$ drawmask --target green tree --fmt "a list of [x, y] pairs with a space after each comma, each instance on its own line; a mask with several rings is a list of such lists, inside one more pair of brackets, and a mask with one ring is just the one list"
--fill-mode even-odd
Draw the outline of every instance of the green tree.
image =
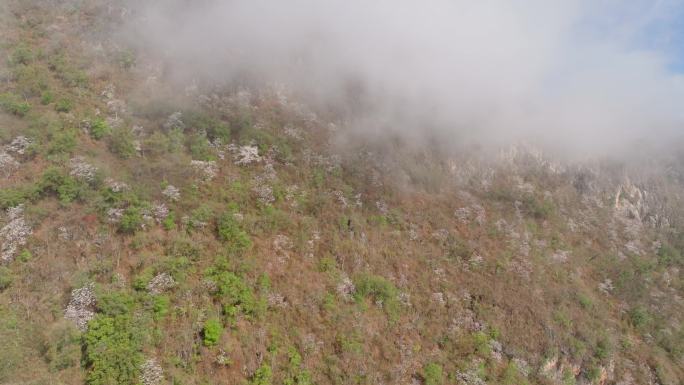
[[214, 346], [217, 344], [223, 331], [222, 325], [219, 319], [215, 318], [209, 318], [205, 323], [203, 330], [203, 337], [204, 345], [209, 347]]
[[138, 382], [139, 368], [142, 361], [142, 340], [134, 322], [128, 314], [113, 316], [99, 315], [89, 323], [88, 330], [84, 336], [84, 362], [87, 371], [86, 380], [87, 385], [101, 385], [134, 384]]

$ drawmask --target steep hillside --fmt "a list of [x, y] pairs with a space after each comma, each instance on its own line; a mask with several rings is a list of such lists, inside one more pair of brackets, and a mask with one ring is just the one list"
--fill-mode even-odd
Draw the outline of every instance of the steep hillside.
[[684, 382], [684, 275], [684, 160], [680, 159], [569, 162], [555, 160], [525, 146], [512, 146], [496, 155], [475, 150], [454, 152], [439, 145], [415, 145], [401, 138], [349, 136], [336, 113], [310, 110], [285, 89], [178, 83], [160, 61], [117, 43], [113, 33], [128, 11], [104, 1], [5, 1], [0, 2], [0, 144], [0, 245], [0, 384], [289, 384], [680, 384]]

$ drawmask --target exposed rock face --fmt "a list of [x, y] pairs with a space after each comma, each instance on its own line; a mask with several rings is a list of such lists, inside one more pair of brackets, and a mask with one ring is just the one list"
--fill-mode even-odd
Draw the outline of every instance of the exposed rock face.
[[83, 331], [87, 330], [88, 322], [94, 318], [95, 314], [94, 309], [96, 300], [94, 292], [94, 285], [91, 283], [81, 288], [72, 290], [70, 301], [65, 310], [65, 318], [75, 323], [75, 324], [79, 330]]
[[143, 363], [140, 368], [140, 382], [144, 385], [158, 385], [164, 380], [163, 369], [154, 358], [150, 358]]
[[20, 247], [24, 246], [27, 242], [28, 238], [31, 234], [32, 230], [25, 221], [23, 213], [24, 205], [20, 205], [13, 208], [8, 209], [7, 212], [8, 223], [0, 229], [0, 241], [2, 241], [2, 246], [0, 252], [0, 261], [6, 263], [13, 260]]
[[618, 186], [615, 196], [614, 206], [617, 216], [634, 232], [638, 231], [638, 227], [643, 224], [653, 227], [668, 227], [670, 222], [665, 214], [664, 210], [655, 193], [648, 192], [645, 187], [636, 185], [628, 179]]
[[81, 179], [88, 182], [92, 182], [95, 178], [97, 170], [96, 167], [86, 162], [85, 158], [78, 156], [70, 159], [69, 163], [70, 171], [70, 175], [76, 178]]
[[20, 164], [16, 159], [6, 152], [0, 150], [0, 173], [3, 177], [7, 178], [15, 171], [19, 168]]

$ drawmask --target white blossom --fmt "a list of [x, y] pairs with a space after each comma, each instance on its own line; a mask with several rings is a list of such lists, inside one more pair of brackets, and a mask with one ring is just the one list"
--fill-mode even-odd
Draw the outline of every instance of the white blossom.
[[176, 187], [172, 185], [168, 185], [162, 192], [162, 196], [163, 195], [170, 201], [178, 201], [180, 198], [180, 190]]
[[516, 357], [512, 361], [522, 375], [526, 377], [529, 375], [531, 369], [527, 361], [524, 360]]
[[343, 208], [347, 208], [348, 206], [348, 202], [342, 191], [336, 190], [338, 191], [333, 191], [332, 195], [336, 197], [338, 201]]
[[260, 162], [262, 159], [258, 152], [258, 147], [253, 145], [245, 145], [237, 148], [236, 150], [237, 152], [234, 156], [235, 164], [240, 165], [248, 165], [254, 163]]
[[567, 261], [570, 254], [570, 252], [568, 251], [562, 250], [558, 250], [553, 254], [552, 254], [550, 258], [554, 261], [560, 263], [566, 262]]
[[66, 226], [60, 226], [58, 229], [58, 236], [61, 240], [66, 241], [68, 241], [72, 239], [72, 235]]
[[444, 298], [444, 293], [440, 292], [435, 292], [434, 294], [433, 292], [431, 297], [433, 301], [434, 302], [441, 306], [447, 305], [446, 304], [446, 302]]
[[181, 118], [182, 118], [182, 113], [178, 111], [173, 113], [167, 118], [167, 119], [163, 126], [164, 128], [168, 130], [175, 129], [181, 129], [184, 127], [184, 123]]
[[204, 180], [209, 181], [215, 178], [218, 173], [218, 169], [217, 165], [215, 161], [210, 161], [192, 160], [191, 164], [194, 169], [202, 174]]
[[147, 289], [150, 293], [155, 295], [160, 294], [176, 286], [176, 282], [170, 274], [164, 272], [156, 275], [147, 285]]
[[275, 202], [275, 198], [273, 194], [273, 191], [271, 187], [265, 184], [258, 184], [251, 189], [256, 195], [259, 202], [263, 204], [270, 204]]
[[101, 93], [101, 96], [105, 98], [106, 99], [113, 99], [115, 95], [115, 86], [111, 83], [107, 85]]
[[604, 281], [598, 285], [600, 291], [604, 293], [605, 294], [610, 294], [614, 289], [614, 287], [611, 279], [607, 278]]
[[277, 293], [269, 293], [267, 297], [267, 302], [270, 307], [274, 307], [283, 308], [287, 306], [287, 302], [285, 298], [281, 294]]
[[341, 282], [337, 286], [337, 291], [340, 296], [346, 300], [350, 300], [355, 291], [355, 286], [349, 277], [343, 275]]
[[112, 99], [106, 102], [108, 111], [112, 114], [118, 119], [120, 115], [124, 115], [126, 112], [127, 108], [126, 104], [123, 100], [117, 99]]
[[285, 135], [292, 138], [297, 140], [301, 140], [302, 138], [302, 131], [300, 128], [294, 127], [290, 125], [288, 125], [284, 127], [284, 131]]
[[169, 214], [169, 210], [167, 206], [163, 203], [157, 203], [153, 205], [152, 210], [152, 214], [154, 218], [157, 223], [161, 223], [163, 220], [167, 218]]
[[115, 180], [111, 178], [107, 178], [105, 181], [106, 186], [113, 192], [117, 193], [129, 190], [130, 187], [126, 183], [118, 181]]
[[380, 212], [381, 214], [386, 215], [389, 211], [388, 206], [385, 202], [381, 200], [382, 201], [376, 201], [375, 204], [377, 208]]

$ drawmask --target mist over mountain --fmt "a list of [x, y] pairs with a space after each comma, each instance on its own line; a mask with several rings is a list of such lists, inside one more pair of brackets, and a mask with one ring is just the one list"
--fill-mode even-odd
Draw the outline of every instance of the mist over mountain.
[[136, 15], [123, 30], [140, 51], [157, 55], [172, 74], [187, 81], [279, 83], [307, 98], [309, 103], [347, 112], [348, 129], [364, 132], [399, 132], [411, 138], [420, 138], [429, 133], [457, 145], [462, 143], [500, 146], [523, 140], [571, 156], [624, 155], [646, 145], [658, 148], [680, 142], [683, 122], [684, 79], [670, 65], [680, 58], [667, 42], [677, 37], [677, 24], [671, 19], [683, 10], [681, 3], [670, 1], [651, 2], [581, 1], [550, 2], [544, 1], [383, 1], [223, 1], [211, 0], [198, 2], [168, 1], [129, 5]]

